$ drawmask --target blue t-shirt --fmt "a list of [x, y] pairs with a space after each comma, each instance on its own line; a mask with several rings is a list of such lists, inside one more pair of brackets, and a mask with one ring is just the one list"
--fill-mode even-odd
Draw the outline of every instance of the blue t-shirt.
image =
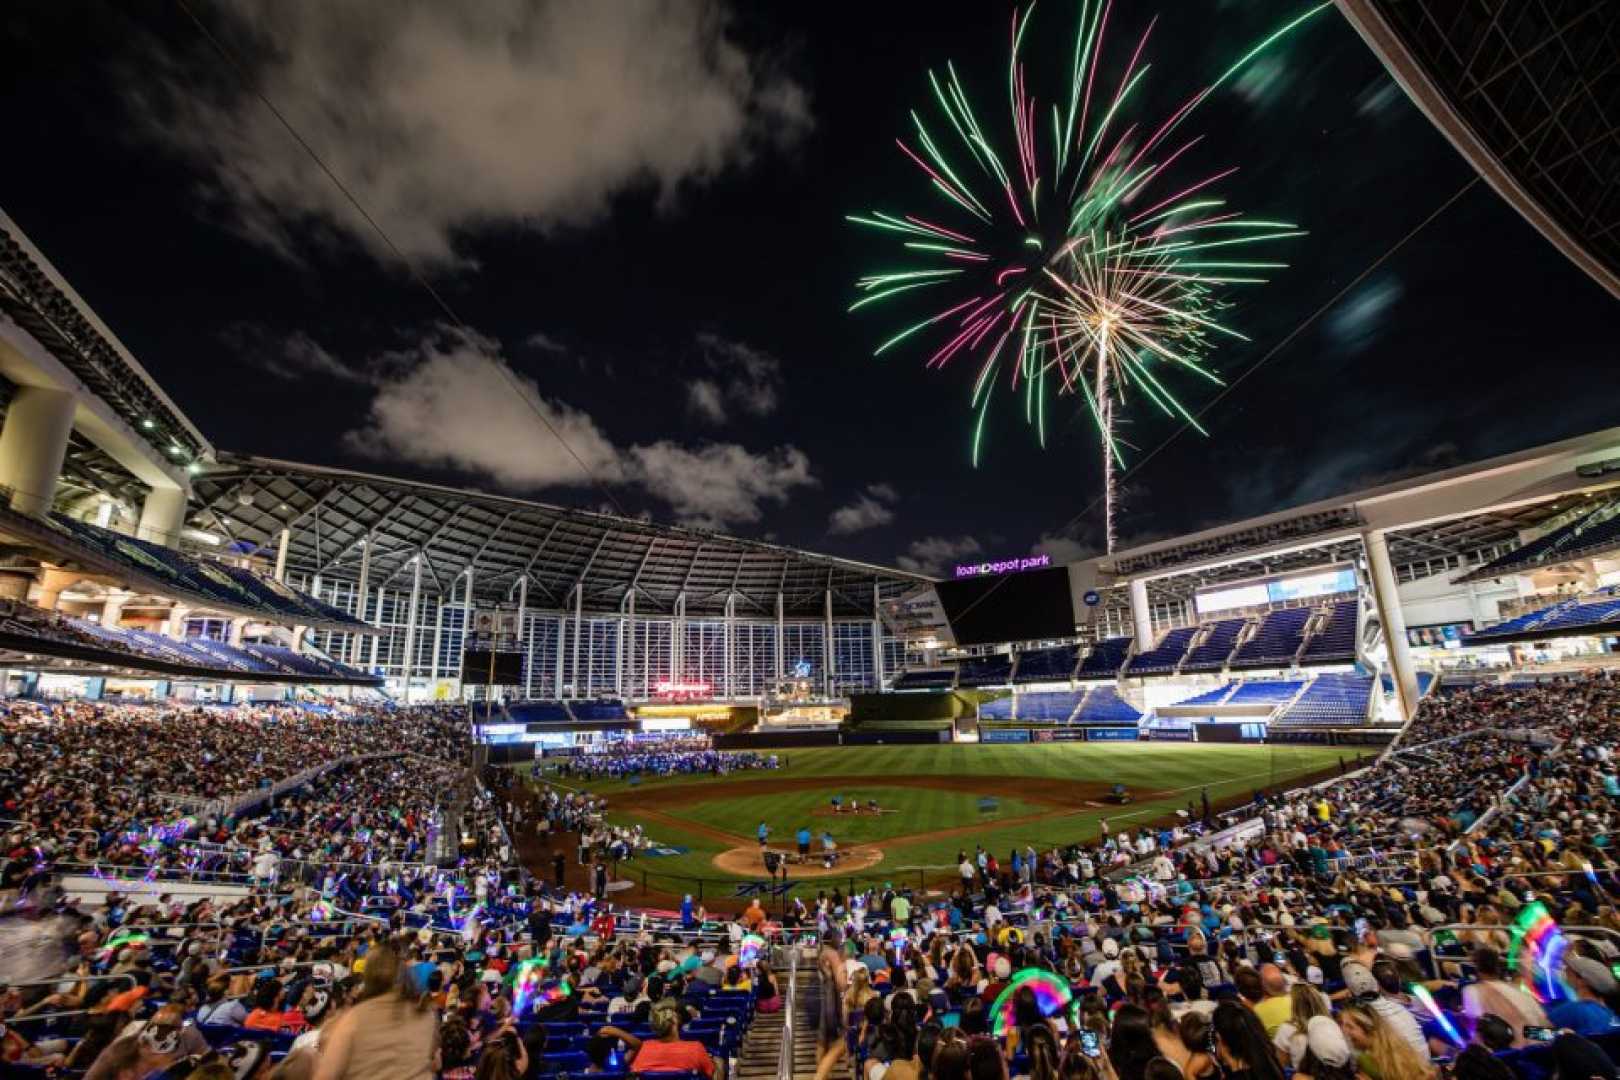
[[812, 836], [811, 832], [806, 828], [801, 828], [797, 834], [797, 840], [798, 844], [806, 846], [810, 844]]
[[1601, 1003], [1583, 1000], [1569, 1000], [1546, 1004], [1545, 1010], [1553, 1026], [1557, 1028], [1567, 1028], [1582, 1036], [1592, 1036], [1612, 1032], [1620, 1023], [1613, 1011]]

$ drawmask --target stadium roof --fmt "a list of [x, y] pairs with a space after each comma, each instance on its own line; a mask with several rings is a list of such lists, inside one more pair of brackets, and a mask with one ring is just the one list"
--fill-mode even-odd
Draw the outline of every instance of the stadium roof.
[[213, 447], [134, 357], [5, 213], [0, 211], [0, 315], [27, 331], [69, 372], [146, 443], [160, 460], [189, 462], [211, 456]]
[[786, 618], [822, 618], [829, 593], [836, 617], [872, 617], [876, 591], [887, 600], [927, 578], [895, 570], [809, 553], [774, 544], [548, 504], [342, 470], [248, 456], [224, 455], [194, 478], [190, 522], [241, 547], [274, 555], [282, 528], [290, 529], [288, 568], [327, 579], [358, 579], [363, 539], [372, 537], [369, 586], [409, 587], [412, 556], [423, 554], [423, 589], [448, 595], [468, 568], [473, 568], [474, 596], [490, 602], [510, 599], [520, 577], [528, 576], [530, 607], [572, 611], [574, 586], [581, 586], [585, 612], [617, 612], [632, 589], [638, 615], [672, 613], [682, 593], [687, 615], [722, 615], [732, 595], [737, 616], [775, 617], [779, 593]]
[[1620, 487], [1620, 428], [1611, 428], [1496, 458], [1378, 486], [1264, 516], [1130, 548], [1093, 559], [1100, 583], [1148, 577], [1151, 599], [1183, 598], [1205, 586], [1318, 567], [1360, 557], [1364, 531], [1383, 530], [1398, 579], [1407, 580], [1471, 567], [1517, 547], [1525, 530], [1562, 524], [1592, 509], [1601, 494]]
[[1605, 0], [1337, 0], [1340, 8], [1412, 99], [1489, 184], [1566, 255], [1613, 294], [1620, 298], [1620, 4]]

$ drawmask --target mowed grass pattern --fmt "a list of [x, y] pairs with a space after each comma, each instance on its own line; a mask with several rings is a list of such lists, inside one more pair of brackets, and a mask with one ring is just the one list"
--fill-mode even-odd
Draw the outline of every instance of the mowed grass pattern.
[[[1107, 817], [1115, 830], [1158, 819], [1197, 802], [1202, 788], [1216, 804], [1345, 763], [1354, 768], [1357, 749], [1284, 745], [1222, 745], [1171, 743], [1060, 743], [1010, 745], [963, 744], [832, 747], [784, 751], [785, 768], [772, 771], [743, 771], [720, 777], [685, 775], [644, 780], [636, 787], [624, 781], [561, 782], [610, 796], [610, 821], [641, 824], [656, 841], [690, 848], [684, 855], [640, 860], [638, 865], [673, 891], [687, 891], [668, 875], [727, 880], [710, 860], [728, 845], [698, 832], [682, 836], [670, 821], [636, 814], [637, 793], [725, 784], [726, 793], [690, 805], [663, 808], [663, 813], [690, 818], [739, 837], [750, 838], [762, 817], [772, 826], [775, 843], [790, 843], [804, 807], [823, 806], [836, 790], [876, 790], [881, 803], [904, 808], [913, 825], [908, 832], [880, 823], [885, 840], [886, 860], [866, 877], [879, 879], [904, 867], [948, 867], [959, 850], [981, 843], [1004, 858], [1014, 845], [1043, 846], [1098, 838], [1100, 818]], [[1039, 821], [1004, 825], [980, 820], [976, 800], [982, 793], [1002, 800], [1000, 818], [1012, 817], [1021, 777], [1098, 784], [1124, 783], [1135, 796], [1130, 806], [1062, 811]], [[879, 788], [870, 777], [920, 775], [982, 778], [963, 798], [946, 791], [908, 787]], [[827, 776], [826, 791], [747, 794], [744, 786], [783, 778]], [[812, 817], [813, 828], [830, 822], [840, 843], [856, 842], [842, 819]], [[978, 825], [968, 836], [932, 837], [942, 830]], [[860, 785], [839, 782], [847, 777], [862, 777]]]
[[[818, 852], [821, 833], [829, 831], [839, 845], [846, 846], [913, 835], [945, 827], [980, 822], [989, 827], [1006, 818], [1042, 812], [1051, 807], [1025, 802], [996, 791], [996, 810], [981, 813], [978, 794], [940, 789], [880, 787], [865, 784], [840, 787], [838, 794], [863, 801], [875, 797], [893, 812], [831, 815], [825, 812], [830, 807], [830, 793], [788, 792], [719, 800], [666, 809], [665, 813], [739, 835], [745, 841], [755, 839], [760, 821], [768, 824], [772, 846], [793, 846], [800, 826], [811, 827]], [[984, 795], [991, 795], [998, 785], [987, 780]]]

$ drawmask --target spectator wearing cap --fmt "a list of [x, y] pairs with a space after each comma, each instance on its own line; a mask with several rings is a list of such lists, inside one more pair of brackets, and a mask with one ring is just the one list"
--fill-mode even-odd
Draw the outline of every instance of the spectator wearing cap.
[[1381, 1021], [1395, 1037], [1407, 1044], [1427, 1063], [1430, 1059], [1430, 1051], [1419, 1024], [1406, 1008], [1383, 993], [1370, 968], [1359, 961], [1347, 961], [1343, 966], [1346, 989], [1353, 1002], [1364, 1007]]
[[1573, 998], [1548, 1004], [1545, 1008], [1548, 1017], [1554, 1026], [1572, 1031], [1584, 1037], [1612, 1032], [1620, 1023], [1620, 1019], [1604, 1000], [1613, 996], [1620, 988], [1610, 969], [1603, 963], [1585, 956], [1565, 954], [1565, 981], [1576, 992]]
[[1315, 1015], [1308, 1021], [1305, 1036], [1305, 1052], [1295, 1067], [1294, 1080], [1349, 1080], [1356, 1075], [1353, 1052], [1340, 1027], [1328, 1015]]
[[1003, 955], [996, 955], [990, 969], [991, 977], [983, 989], [979, 996], [986, 1006], [992, 1005], [1006, 987], [1011, 975], [1011, 964], [1009, 958]]

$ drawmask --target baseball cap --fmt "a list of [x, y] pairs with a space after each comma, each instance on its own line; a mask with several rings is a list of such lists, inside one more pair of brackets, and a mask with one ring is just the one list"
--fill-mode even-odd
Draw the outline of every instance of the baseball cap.
[[1607, 996], [1613, 994], [1620, 986], [1607, 966], [1597, 961], [1584, 956], [1572, 956], [1565, 954], [1566, 967], [1577, 975], [1591, 990], [1600, 995]]
[[1381, 992], [1376, 980], [1370, 970], [1363, 964], [1356, 962], [1348, 962], [1342, 965], [1342, 974], [1346, 988], [1353, 997], [1376, 996]]
[[1307, 1024], [1307, 1041], [1310, 1051], [1319, 1060], [1330, 1067], [1341, 1067], [1348, 1064], [1352, 1056], [1350, 1048], [1338, 1024], [1326, 1016], [1314, 1016]]

